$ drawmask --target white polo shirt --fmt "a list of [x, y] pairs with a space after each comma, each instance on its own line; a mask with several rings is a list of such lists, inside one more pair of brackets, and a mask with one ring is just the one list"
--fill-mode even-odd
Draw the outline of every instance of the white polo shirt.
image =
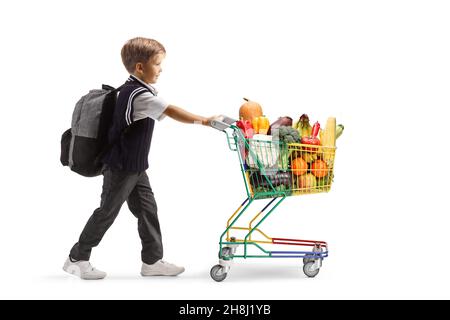
[[133, 121], [137, 121], [148, 117], [155, 120], [161, 121], [165, 116], [164, 112], [169, 104], [163, 99], [157, 96], [157, 90], [152, 86], [144, 82], [133, 75], [130, 75], [130, 79], [131, 78], [139, 82], [149, 89], [150, 92], [145, 92], [141, 94], [134, 99], [133, 106], [134, 110], [133, 115]]

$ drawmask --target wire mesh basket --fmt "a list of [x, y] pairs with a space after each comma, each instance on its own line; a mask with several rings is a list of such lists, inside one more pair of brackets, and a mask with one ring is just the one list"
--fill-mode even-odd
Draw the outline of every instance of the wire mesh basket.
[[239, 154], [245, 176], [246, 186], [248, 191], [253, 197], [262, 198], [274, 197], [282, 195], [291, 196], [327, 192], [330, 190], [333, 179], [333, 174], [335, 154], [336, 147], [331, 147], [311, 145], [296, 143], [287, 144], [281, 141], [271, 141], [271, 136], [267, 136], [262, 139], [247, 139], [240, 137], [237, 138], [240, 151]]

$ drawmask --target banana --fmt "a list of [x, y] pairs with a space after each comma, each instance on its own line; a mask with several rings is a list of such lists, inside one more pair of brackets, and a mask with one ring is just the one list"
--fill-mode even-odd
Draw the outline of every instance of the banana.
[[317, 153], [303, 153], [302, 156], [304, 160], [308, 163], [310, 163], [316, 160], [317, 160]]
[[297, 124], [300, 137], [306, 137], [311, 136], [312, 128], [309, 122], [309, 117], [305, 114], [303, 114], [298, 121], [298, 124]]

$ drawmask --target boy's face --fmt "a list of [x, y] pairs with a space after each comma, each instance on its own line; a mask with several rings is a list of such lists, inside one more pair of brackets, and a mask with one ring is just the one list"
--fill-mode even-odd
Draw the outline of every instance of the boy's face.
[[165, 57], [165, 53], [158, 53], [152, 57], [145, 63], [137, 63], [134, 74], [136, 76], [141, 80], [149, 84], [153, 84], [157, 82], [159, 76], [162, 71], [161, 63]]

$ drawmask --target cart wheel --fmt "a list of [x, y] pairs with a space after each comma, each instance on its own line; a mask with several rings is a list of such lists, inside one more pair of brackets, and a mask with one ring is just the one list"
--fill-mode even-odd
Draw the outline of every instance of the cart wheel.
[[[314, 263], [315, 259], [317, 259], [314, 254], [306, 254], [303, 259], [303, 264], [305, 264], [311, 261], [313, 261]], [[323, 251], [323, 250], [321, 247], [320, 250], [314, 251], [312, 252], [318, 252], [322, 253]], [[322, 258], [321, 258], [322, 260], [324, 259]]]
[[313, 267], [315, 263], [314, 261], [310, 261], [303, 265], [303, 270], [306, 276], [310, 277], [311, 278], [315, 277], [319, 272], [320, 268], [319, 268], [315, 270], [314, 271]]
[[221, 255], [224, 257], [231, 257], [232, 255], [232, 248], [228, 247], [223, 247], [221, 250]]
[[226, 278], [227, 274], [224, 270], [225, 268], [222, 266], [218, 264], [214, 266], [213, 266], [210, 272], [212, 279], [218, 282], [220, 282], [224, 280]]

